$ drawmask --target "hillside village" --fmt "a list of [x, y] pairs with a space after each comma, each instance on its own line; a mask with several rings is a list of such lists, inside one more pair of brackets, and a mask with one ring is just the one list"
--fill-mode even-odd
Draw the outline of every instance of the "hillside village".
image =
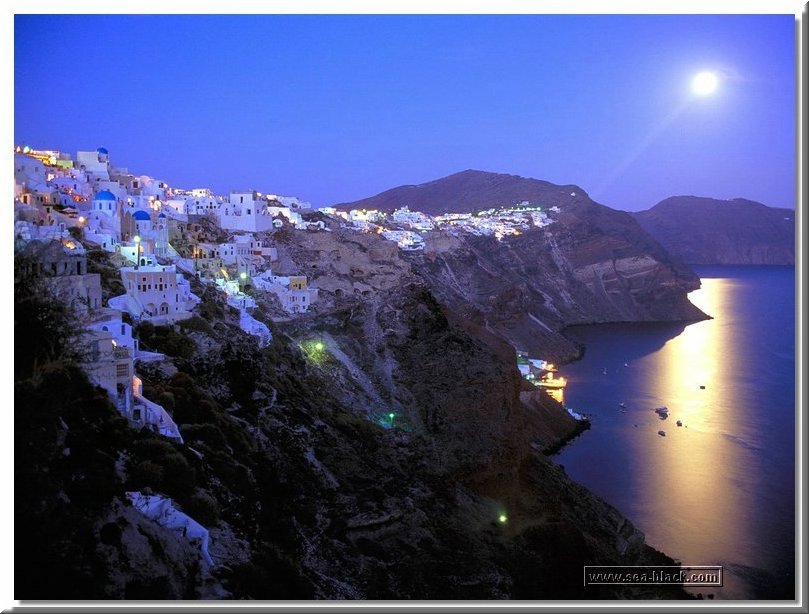
[[[137, 427], [146, 425], [166, 436], [182, 440], [176, 425], [162, 408], [142, 397], [133, 363], [159, 360], [161, 355], [140, 350], [130, 324], [147, 321], [155, 325], [170, 325], [193, 316], [200, 298], [191, 291], [190, 277], [216, 288], [226, 296], [227, 303], [240, 312], [240, 327], [266, 345], [272, 339], [268, 326], [252, 317], [257, 292], [274, 295], [289, 317], [304, 313], [317, 301], [319, 290], [303, 275], [274, 275], [279, 250], [271, 244], [274, 231], [284, 228], [304, 232], [332, 232], [332, 224], [361, 233], [375, 233], [397, 244], [402, 251], [424, 250], [425, 233], [440, 232], [452, 235], [463, 233], [501, 238], [552, 224], [558, 206], [547, 210], [527, 202], [473, 213], [454, 213], [432, 216], [402, 206], [391, 213], [375, 210], [339, 210], [327, 206], [314, 211], [310, 204], [295, 198], [249, 191], [218, 195], [206, 188], [182, 189], [150, 176], [131, 174], [127, 168], [113, 165], [107, 148], [77, 152], [75, 159], [65, 152], [15, 147], [15, 248], [35, 263], [36, 273], [46, 273], [54, 289], [84, 316], [95, 359], [85, 368], [92, 379], [110, 393], [121, 412]], [[125, 293], [108, 299], [103, 306], [100, 274], [88, 273], [87, 248], [99, 249], [120, 256], [119, 274]]]
[[[268, 326], [251, 315], [260, 294], [274, 296], [288, 319], [307, 312], [318, 299], [319, 290], [304, 275], [277, 275], [272, 270], [279, 257], [272, 238], [275, 232], [285, 228], [293, 232], [331, 232], [338, 227], [353, 232], [379, 234], [405, 252], [424, 250], [426, 233], [467, 233], [497, 238], [519, 234], [532, 227], [542, 228], [553, 222], [554, 207], [547, 212], [529, 203], [471, 213], [456, 213], [432, 216], [402, 206], [390, 214], [374, 210], [341, 211], [327, 206], [316, 211], [296, 198], [250, 191], [216, 195], [209, 189], [181, 189], [149, 176], [132, 174], [125, 168], [114, 166], [106, 148], [77, 152], [75, 159], [63, 152], [17, 147], [15, 151], [15, 250], [26, 257], [27, 274], [44, 280], [81, 318], [87, 352], [82, 365], [92, 382], [104, 389], [132, 428], [144, 428], [183, 444], [182, 433], [168, 411], [144, 396], [137, 365], [163, 360], [164, 355], [141, 348], [132, 324], [172, 325], [192, 317], [200, 299], [192, 290], [192, 278], [224, 294], [227, 304], [239, 311], [239, 326], [266, 346], [272, 339]], [[101, 250], [116, 257], [123, 294], [103, 299], [100, 274], [88, 272], [88, 250]], [[176, 527], [198, 526], [192, 518], [180, 519], [170, 502], [131, 492], [130, 498], [149, 502], [154, 509], [171, 509], [164, 526]], [[205, 528], [199, 528], [203, 558], [209, 561]]]

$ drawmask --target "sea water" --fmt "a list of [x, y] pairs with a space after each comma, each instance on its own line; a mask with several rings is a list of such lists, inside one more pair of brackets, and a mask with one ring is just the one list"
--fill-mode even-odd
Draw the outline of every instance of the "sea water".
[[[720, 599], [793, 599], [795, 575], [795, 267], [694, 267], [702, 280], [702, 286], [688, 298], [714, 319], [690, 324], [634, 324], [587, 326], [568, 329], [566, 335], [586, 345], [584, 358], [559, 370], [569, 380], [564, 399], [567, 406], [592, 416], [592, 427], [554, 457], [572, 477], [616, 507], [644, 532], [648, 543], [687, 565], [723, 565], [724, 587], [690, 589]], [[652, 410], [663, 405], [670, 411], [665, 419]]]

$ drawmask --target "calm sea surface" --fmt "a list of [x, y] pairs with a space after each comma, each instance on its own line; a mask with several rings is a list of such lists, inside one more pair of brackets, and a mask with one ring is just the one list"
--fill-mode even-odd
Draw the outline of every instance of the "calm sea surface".
[[[691, 301], [715, 319], [685, 326], [680, 324], [608, 325], [570, 328], [566, 334], [587, 346], [583, 359], [559, 369], [569, 381], [564, 400], [568, 406], [593, 416], [593, 427], [555, 456], [570, 476], [615, 506], [646, 534], [647, 542], [687, 565], [725, 565], [725, 587], [692, 589], [724, 599], [793, 598], [795, 539], [794, 533], [795, 397], [795, 271], [793, 267], [694, 267], [702, 279], [702, 288], [688, 295]], [[670, 414], [664, 421], [652, 409], [667, 405]]]

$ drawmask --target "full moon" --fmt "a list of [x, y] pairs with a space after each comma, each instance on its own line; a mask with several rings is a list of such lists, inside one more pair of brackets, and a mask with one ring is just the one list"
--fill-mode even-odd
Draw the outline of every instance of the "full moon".
[[718, 86], [718, 78], [714, 72], [705, 71], [697, 74], [693, 79], [691, 85], [693, 92], [699, 96], [708, 96], [714, 93]]

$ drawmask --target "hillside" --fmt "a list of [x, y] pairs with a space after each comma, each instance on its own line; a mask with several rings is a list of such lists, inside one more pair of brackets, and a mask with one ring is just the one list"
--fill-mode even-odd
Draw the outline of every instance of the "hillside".
[[[620, 512], [569, 479], [547, 454], [583, 428], [560, 404], [522, 379], [516, 367], [515, 347], [550, 360], [572, 359], [580, 351], [562, 332], [567, 325], [591, 322], [686, 320], [705, 317], [686, 297], [700, 280], [675, 260], [627, 214], [599, 205], [578, 188], [479, 172], [473, 179], [500, 185], [499, 194], [520, 194], [549, 212], [542, 223], [502, 237], [439, 229], [425, 231], [423, 249], [408, 252], [379, 232], [354, 228], [342, 219], [311, 212], [321, 226], [286, 225], [255, 235], [276, 250], [271, 269], [279, 277], [301, 274], [319, 289], [316, 301], [303, 314], [285, 311], [277, 296], [246, 280], [244, 290], [256, 303], [249, 313], [272, 333], [267, 346], [241, 327], [242, 315], [213, 280], [189, 275], [189, 285], [198, 299], [191, 316], [170, 324], [143, 317], [132, 318], [133, 333], [147, 357], [134, 363], [146, 399], [154, 399], [177, 426], [182, 441], [131, 428], [101, 388], [91, 385], [82, 368], [76, 314], [63, 307], [40, 277], [53, 270], [26, 265], [23, 251], [15, 265], [15, 499], [19, 536], [15, 543], [16, 594], [22, 599], [549, 599], [686, 598], [677, 586], [580, 586], [583, 565], [670, 564]], [[200, 558], [202, 545], [139, 512], [127, 493], [164, 498], [208, 532], [207, 558]], [[86, 271], [99, 276], [103, 298], [120, 292], [121, 255], [90, 248]], [[481, 196], [458, 194], [452, 202], [468, 203]], [[512, 190], [531, 185], [534, 196]]]
[[574, 185], [560, 186], [544, 181], [507, 174], [502, 174], [473, 170], [467, 170], [440, 179], [417, 185], [400, 186], [358, 201], [333, 205], [340, 208], [376, 209], [390, 211], [404, 206], [433, 215], [451, 212], [466, 212], [500, 206], [510, 206], [525, 201], [540, 201], [547, 207], [566, 204], [577, 198], [570, 193], [586, 199], [585, 191]]
[[[365, 294], [345, 293], [299, 321], [273, 323], [273, 343], [264, 349], [236, 326], [237, 316], [217, 291], [194, 284], [202, 299], [199, 317], [171, 327], [140, 323], [136, 330], [143, 346], [166, 353], [167, 361], [139, 368], [148, 395], [166, 405], [179, 425], [185, 444], [129, 429], [105, 396], [77, 369], [69, 339], [33, 344], [21, 340], [53, 338], [52, 330], [70, 331], [71, 315], [24, 277], [15, 283], [16, 418], [16, 597], [47, 599], [457, 599], [684, 598], [678, 587], [581, 586], [582, 564], [673, 564], [671, 560], [644, 544], [644, 537], [620, 513], [572, 481], [542, 452], [574, 427], [550, 398], [525, 405], [512, 349], [493, 335], [472, 335], [459, 316], [439, 304], [377, 236], [342, 244], [341, 260], [386, 259], [400, 274], [380, 292], [370, 283]], [[135, 511], [122, 494], [134, 490], [165, 494], [210, 529], [213, 567], [204, 565], [189, 542]], [[103, 253], [96, 253], [96, 267], [110, 266]], [[350, 270], [336, 275], [338, 285], [351, 278]], [[254, 315], [265, 320], [268, 307], [262, 304]], [[294, 233], [295, 241], [316, 234]], [[396, 423], [385, 417], [395, 410]]]
[[776, 265], [793, 265], [795, 260], [795, 210], [768, 207], [760, 203], [744, 199], [724, 200], [692, 196], [676, 196], [664, 200], [648, 210], [632, 214], [642, 227], [656, 239], [672, 254], [689, 264]]
[[630, 321], [696, 320], [705, 316], [686, 299], [686, 294], [700, 285], [694, 272], [674, 258], [628, 214], [596, 203], [578, 186], [560, 186], [534, 179], [475, 171], [467, 171], [417, 186], [404, 186], [344, 206], [352, 208], [392, 208], [408, 204], [412, 209], [427, 212], [451, 211], [460, 212], [511, 205], [525, 201], [551, 212], [553, 223], [541, 230], [533, 230], [498, 241], [494, 237], [426, 232], [424, 252], [414, 252], [406, 257], [440, 300], [483, 328], [491, 328], [514, 345], [558, 359], [571, 359], [577, 352], [558, 332], [567, 325], [588, 323]]

